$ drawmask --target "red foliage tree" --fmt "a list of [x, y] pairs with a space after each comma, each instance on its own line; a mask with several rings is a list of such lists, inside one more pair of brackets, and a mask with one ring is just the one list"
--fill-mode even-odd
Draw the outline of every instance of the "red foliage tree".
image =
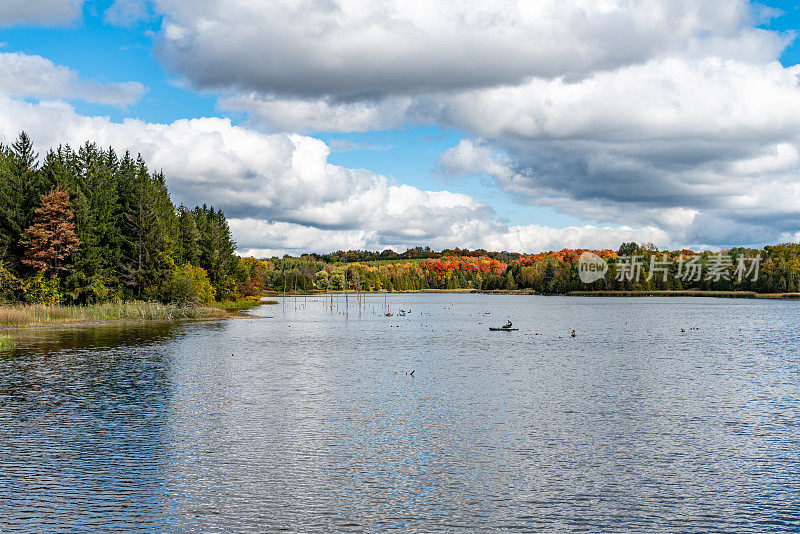
[[60, 188], [55, 188], [49, 193], [41, 196], [41, 205], [36, 209], [33, 224], [25, 231], [25, 239], [27, 247], [24, 263], [40, 271], [44, 271], [52, 276], [64, 272], [69, 272], [68, 260], [79, 248], [80, 242], [75, 233], [74, 218], [68, 193]]

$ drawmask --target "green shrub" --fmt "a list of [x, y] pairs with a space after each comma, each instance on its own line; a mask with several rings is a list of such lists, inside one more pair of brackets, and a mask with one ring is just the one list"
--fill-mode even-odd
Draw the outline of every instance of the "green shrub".
[[2, 262], [0, 262], [0, 302], [11, 302], [19, 300], [22, 290], [22, 282], [6, 268]]
[[216, 295], [220, 301], [237, 300], [239, 296], [238, 287], [234, 278], [228, 275], [224, 275], [215, 285]]
[[37, 304], [58, 304], [61, 299], [58, 286], [58, 279], [45, 277], [42, 272], [38, 272], [37, 274], [22, 281], [22, 295], [25, 302]]
[[205, 270], [188, 263], [174, 269], [169, 280], [164, 284], [163, 293], [163, 297], [166, 302], [170, 302], [182, 305], [191, 305], [208, 304], [214, 301], [215, 295], [215, 290], [212, 286]]

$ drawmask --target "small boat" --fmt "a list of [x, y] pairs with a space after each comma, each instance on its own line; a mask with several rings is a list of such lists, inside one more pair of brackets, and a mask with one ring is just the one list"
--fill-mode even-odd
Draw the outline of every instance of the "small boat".
[[509, 320], [506, 324], [501, 327], [489, 327], [490, 332], [491, 331], [518, 331], [519, 329], [517, 328], [513, 328], [512, 325], [511, 321]]

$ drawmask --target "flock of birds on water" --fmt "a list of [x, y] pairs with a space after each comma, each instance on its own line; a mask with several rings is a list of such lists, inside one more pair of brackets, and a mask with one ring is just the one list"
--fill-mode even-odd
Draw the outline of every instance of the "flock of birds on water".
[[[337, 295], [335, 300], [332, 294], [321, 300], [324, 307], [329, 307], [331, 312], [336, 311], [339, 315], [349, 316], [351, 306], [357, 306], [359, 317], [364, 312], [369, 312], [374, 315], [382, 315], [386, 317], [395, 317], [395, 313], [391, 313], [388, 303], [384, 300], [383, 309], [379, 310], [374, 299], [370, 302], [366, 301], [364, 296], [356, 292], [352, 299], [353, 303], [345, 296], [344, 310], [340, 310], [340, 301], [343, 295]], [[307, 308], [307, 296], [303, 295], [303, 301], [298, 306], [297, 295], [294, 295], [294, 302], [295, 310]], [[517, 328], [511, 328], [511, 322], [509, 317], [508, 323], [502, 327], [489, 329], [493, 331], [517, 331]], [[396, 317], [412, 316], [412, 308], [404, 309], [398, 308]], [[577, 331], [573, 328], [568, 336], [573, 338], [577, 337]], [[443, 306], [444, 311], [455, 307], [455, 302], [451, 302], [450, 306]], [[477, 314], [485, 316], [491, 315], [492, 311], [484, 311]], [[421, 312], [421, 316], [432, 316], [431, 312]], [[689, 327], [689, 331], [699, 331], [700, 327]], [[389, 328], [400, 328], [400, 324], [392, 324]], [[283, 301], [284, 311], [288, 298], [284, 297]], [[542, 336], [540, 332], [534, 332], [533, 336]], [[680, 332], [685, 333], [686, 329], [681, 327]], [[312, 302], [320, 300], [313, 297]], [[478, 322], [478, 325], [483, 325], [483, 322]], [[557, 337], [563, 340], [563, 335]], [[412, 371], [409, 376], [414, 376]], [[628, 325], [627, 319], [624, 325]], [[422, 326], [429, 328], [427, 324]]]
[[[362, 307], [365, 311], [369, 308], [373, 315], [382, 315], [386, 317], [393, 317], [396, 315], [391, 313], [388, 304], [384, 302], [385, 309], [380, 312], [376, 311], [374, 302], [367, 304], [359, 294], [354, 299], [358, 308], [359, 317], [362, 313]], [[335, 303], [332, 294], [329, 301], [327, 298], [322, 300], [323, 305], [330, 308], [331, 313], [335, 310], [341, 315], [349, 316], [351, 304], [347, 298], [345, 301], [346, 311], [339, 311], [339, 298], [338, 296]], [[307, 307], [307, 298], [303, 295], [303, 302], [298, 306], [297, 297], [295, 294], [294, 306], [296, 311]], [[397, 317], [402, 317], [409, 316], [413, 313], [410, 307], [408, 310], [402, 309], [398, 309]], [[577, 332], [573, 328], [568, 336], [573, 338], [577, 337]], [[409, 372], [405, 372], [406, 376], [414, 377], [415, 369], [413, 369]], [[476, 314], [485, 316], [491, 315], [492, 311], [486, 311]], [[432, 316], [433, 314], [429, 312], [421, 312], [421, 316]], [[700, 330], [700, 327], [689, 327], [690, 332]], [[446, 306], [442, 309], [447, 310], [455, 306], [455, 302], [452, 302], [450, 307]], [[282, 303], [285, 311], [287, 298], [285, 296]], [[511, 327], [510, 317], [506, 326]], [[389, 326], [391, 327], [400, 328], [399, 324]], [[685, 333], [686, 329], [681, 327], [680, 332]], [[543, 335], [540, 333], [536, 332], [532, 335]], [[563, 339], [563, 336], [558, 336], [559, 339]], [[624, 325], [628, 325], [627, 319]], [[478, 322], [480, 326], [484, 322]], [[499, 331], [496, 327], [493, 331]], [[312, 303], [316, 300], [312, 298]], [[424, 325], [426, 329], [429, 325]], [[398, 374], [396, 370], [394, 374]], [[530, 335], [526, 333], [523, 335]]]

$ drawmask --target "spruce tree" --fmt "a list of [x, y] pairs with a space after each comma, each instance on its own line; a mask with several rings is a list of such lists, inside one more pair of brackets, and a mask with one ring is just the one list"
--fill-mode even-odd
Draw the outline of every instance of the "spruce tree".
[[87, 143], [78, 150], [77, 156], [75, 206], [78, 234], [82, 244], [81, 251], [77, 259], [75, 272], [67, 281], [69, 299], [73, 301], [86, 303], [105, 299], [109, 293], [117, 290], [116, 271], [121, 255], [120, 245], [119, 208], [117, 185], [117, 157], [111, 148], [106, 152], [100, 151], [95, 144]]
[[22, 240], [25, 229], [32, 223], [34, 211], [39, 204], [41, 195], [46, 191], [38, 169], [38, 154], [35, 152], [31, 138], [23, 131], [14, 143], [3, 151], [4, 171], [0, 177], [2, 184], [0, 188], [0, 241], [0, 253], [10, 266], [18, 266], [24, 252]]
[[127, 152], [120, 164], [119, 200], [121, 227], [121, 254], [122, 260], [118, 270], [120, 278], [126, 288], [137, 297], [143, 296], [165, 280], [173, 269], [178, 247], [178, 221], [173, 204], [170, 199], [163, 174], [159, 173], [150, 174], [140, 154], [135, 163]]
[[232, 290], [234, 279], [238, 274], [238, 259], [235, 253], [235, 244], [226, 219], [222, 211], [205, 205], [201, 208], [197, 207], [194, 211], [196, 220], [201, 236], [199, 243], [201, 252], [200, 257], [200, 266], [206, 270], [212, 283], [220, 296]]
[[201, 251], [199, 243], [201, 236], [196, 223], [194, 212], [188, 210], [185, 206], [181, 205], [178, 210], [178, 214], [180, 259], [180, 264], [190, 263], [198, 267]]

